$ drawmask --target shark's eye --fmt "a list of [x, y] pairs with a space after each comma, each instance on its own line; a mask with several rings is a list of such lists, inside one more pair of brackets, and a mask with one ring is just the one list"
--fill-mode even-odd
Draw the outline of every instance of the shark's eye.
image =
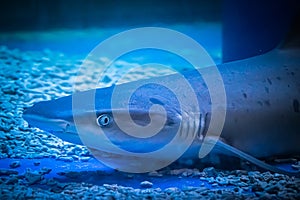
[[106, 114], [104, 114], [100, 115], [97, 119], [97, 124], [101, 127], [106, 127], [110, 125], [112, 121], [112, 119], [110, 115]]

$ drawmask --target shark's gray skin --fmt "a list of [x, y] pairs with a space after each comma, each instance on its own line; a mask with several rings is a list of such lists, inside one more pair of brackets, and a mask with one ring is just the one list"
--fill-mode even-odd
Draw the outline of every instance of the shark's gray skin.
[[[300, 49], [294, 49], [284, 50], [276, 49], [268, 53], [255, 57], [219, 65], [218, 68], [223, 79], [227, 97], [227, 112], [224, 127], [215, 149], [227, 150], [234, 155], [245, 158], [267, 169], [278, 171], [270, 166], [261, 162], [256, 158], [265, 158], [277, 156], [283, 156], [300, 155]], [[172, 138], [177, 131], [182, 117], [178, 107], [178, 102], [166, 89], [149, 85], [142, 88], [133, 95], [130, 107], [130, 113], [136, 124], [145, 125], [149, 123], [149, 107], [154, 104], [164, 105], [168, 117], [165, 126], [157, 136], [146, 139], [138, 139], [127, 136], [114, 123], [111, 113], [110, 100], [114, 86], [96, 90], [96, 105], [97, 117], [87, 110], [72, 110], [72, 96], [63, 97], [55, 100], [40, 102], [25, 111], [23, 117], [30, 125], [55, 134], [65, 140], [77, 144], [82, 144], [74, 126], [73, 114], [86, 119], [85, 124], [87, 135], [100, 129], [96, 119], [101, 115], [108, 116], [103, 122], [108, 122], [109, 126], [103, 128], [110, 139], [116, 145], [124, 149], [135, 152], [146, 152], [151, 151], [155, 148], [160, 148]], [[205, 136], [210, 122], [211, 103], [208, 90], [203, 80], [196, 70], [183, 72], [184, 77], [191, 83], [200, 104], [201, 117], [205, 116], [203, 122], [198, 127], [192, 123], [188, 123], [185, 129], [180, 131], [182, 135], [188, 133], [188, 129], [197, 129], [197, 136], [191, 147], [184, 156], [193, 159], [198, 159], [198, 151]], [[174, 74], [162, 77], [154, 78], [154, 81], [159, 79], [176, 84], [180, 84]], [[133, 92], [127, 90], [128, 86], [138, 82], [132, 82], [119, 85], [121, 92], [128, 93]], [[124, 107], [116, 108], [117, 112], [122, 113], [126, 107], [124, 103]], [[209, 73], [210, 67], [200, 69], [201, 72]], [[155, 113], [154, 119], [160, 120], [160, 113]], [[107, 152], [111, 158], [115, 158], [113, 152]], [[121, 155], [117, 155], [116, 162], [120, 162]], [[83, 96], [91, 91], [78, 93]]]

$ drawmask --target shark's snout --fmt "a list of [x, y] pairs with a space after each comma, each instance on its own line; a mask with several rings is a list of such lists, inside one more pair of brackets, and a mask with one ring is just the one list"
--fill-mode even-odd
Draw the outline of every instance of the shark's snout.
[[66, 141], [71, 142], [77, 144], [82, 144], [82, 143], [77, 133], [77, 131], [73, 121], [73, 118], [71, 106], [71, 102], [69, 97], [65, 97], [58, 100], [40, 102], [24, 110], [23, 115], [23, 119], [27, 122], [29, 127], [35, 127], [45, 131], [53, 134]]
[[25, 112], [23, 115], [23, 117], [30, 127], [36, 127], [49, 132], [60, 131], [64, 132], [70, 125], [68, 122], [60, 119], [53, 119], [44, 117], [41, 115], [39, 115], [33, 114], [29, 112]]

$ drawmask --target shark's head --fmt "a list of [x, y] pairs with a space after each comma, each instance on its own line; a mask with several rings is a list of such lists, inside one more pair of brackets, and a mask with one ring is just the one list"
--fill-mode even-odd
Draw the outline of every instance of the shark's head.
[[74, 126], [74, 122], [72, 112], [72, 96], [67, 96], [61, 98], [49, 101], [45, 101], [39, 102], [28, 108], [23, 112], [23, 117], [27, 122], [30, 127], [36, 127], [47, 132], [49, 132], [68, 142], [78, 144], [82, 144], [82, 143], [78, 135]]
[[[160, 88], [154, 84], [148, 84], [132, 92], [125, 84], [119, 86], [117, 95], [113, 98], [114, 86], [106, 88], [75, 93], [73, 95], [64, 97], [54, 100], [36, 103], [35, 105], [25, 110], [23, 117], [31, 127], [37, 127], [53, 134], [66, 141], [77, 144], [83, 144], [92, 150], [103, 151], [111, 154], [115, 153], [114, 148], [110, 148], [111, 144], [125, 151], [133, 152], [136, 155], [155, 151], [160, 149], [172, 141], [176, 134], [180, 134], [181, 142], [191, 135], [191, 131], [194, 133], [197, 127], [193, 127], [197, 122], [190, 121], [186, 124], [182, 125], [182, 115], [178, 99], [165, 87]], [[135, 137], [129, 134], [132, 129], [134, 124], [141, 128], [137, 133], [135, 130]], [[129, 101], [121, 102], [121, 96], [131, 94]], [[151, 136], [144, 128], [148, 128], [155, 132]], [[113, 100], [118, 102], [116, 106], [112, 105], [112, 99], [118, 97]], [[74, 106], [74, 97], [76, 97], [77, 105]], [[103, 140], [103, 136], [110, 140]], [[176, 142], [172, 145], [176, 148]]]

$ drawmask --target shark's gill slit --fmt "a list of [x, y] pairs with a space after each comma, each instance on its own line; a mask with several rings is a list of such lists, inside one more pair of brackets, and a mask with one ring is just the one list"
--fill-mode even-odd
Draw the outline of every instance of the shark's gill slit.
[[204, 136], [205, 119], [205, 117], [203, 117], [203, 114], [200, 114], [200, 122], [197, 134], [197, 138], [201, 141], [203, 140]]
[[189, 123], [189, 131], [186, 137], [187, 140], [189, 137], [194, 137], [195, 135], [194, 134], [195, 130], [194, 132], [195, 128], [195, 122], [193, 118], [189, 116], [188, 125]]
[[199, 130], [200, 129], [200, 125], [199, 127], [200, 123], [199, 118], [195, 117], [197, 118], [194, 118], [193, 123], [194, 121], [193, 126], [194, 124], [193, 138], [196, 138]]
[[188, 120], [184, 122], [183, 133], [183, 138], [185, 141], [188, 137], [190, 131], [189, 118]]

